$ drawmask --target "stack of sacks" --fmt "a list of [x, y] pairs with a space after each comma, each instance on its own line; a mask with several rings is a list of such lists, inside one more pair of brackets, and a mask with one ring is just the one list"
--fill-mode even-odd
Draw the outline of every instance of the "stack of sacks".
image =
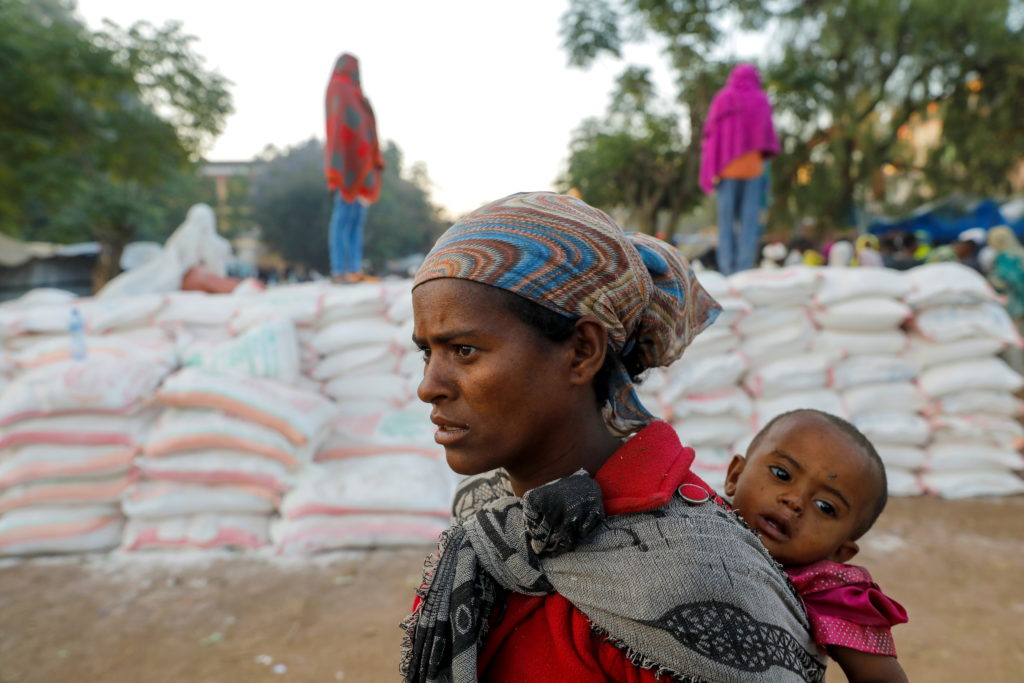
[[[122, 546], [129, 551], [150, 548], [255, 548], [269, 543], [269, 523], [284, 491], [291, 487], [293, 476], [310, 458], [335, 413], [334, 405], [318, 393], [302, 390], [276, 380], [208, 370], [201, 367], [187, 367], [168, 378], [157, 395], [157, 402], [169, 408], [147, 436], [143, 456], [135, 461], [142, 478], [125, 500], [125, 511], [129, 519]], [[269, 364], [245, 366], [245, 370], [268, 369]], [[216, 364], [216, 353], [203, 358]], [[266, 326], [252, 329], [254, 334]], [[297, 369], [297, 360], [289, 367]]]
[[924, 447], [931, 436], [928, 421], [922, 415], [927, 403], [915, 383], [917, 368], [901, 355], [908, 339], [901, 327], [911, 315], [911, 307], [899, 300], [909, 292], [911, 285], [904, 273], [892, 270], [827, 268], [822, 270], [822, 285], [814, 297], [813, 318], [821, 329], [814, 341], [815, 354], [831, 356], [835, 359], [831, 369], [831, 385], [840, 392], [847, 416], [873, 443], [886, 465], [890, 494], [911, 495], [922, 493], [916, 474], [925, 461]]
[[275, 542], [283, 554], [305, 554], [328, 550], [434, 543], [448, 524], [451, 500], [458, 477], [446, 465], [443, 449], [433, 441], [434, 427], [429, 421], [430, 405], [413, 403], [403, 410], [392, 410], [372, 415], [342, 415], [317, 453], [317, 463], [307, 470], [296, 487], [287, 494], [282, 505], [282, 519], [274, 530]]
[[84, 298], [78, 299], [69, 293], [58, 290], [34, 290], [14, 301], [0, 306], [0, 338], [17, 363], [23, 367], [34, 367], [50, 362], [69, 359], [73, 350], [67, 339], [73, 320], [73, 311], [77, 311], [82, 323], [82, 342], [89, 356], [102, 355], [116, 357], [150, 355], [156, 363], [172, 366], [175, 362], [173, 344], [168, 336], [149, 326], [164, 305], [164, 297], [157, 295], [132, 296], [114, 301]]
[[41, 288], [33, 290], [14, 300], [0, 304], [0, 340], [7, 351], [18, 351], [40, 342], [54, 339], [59, 337], [66, 340], [70, 318], [71, 303], [78, 298], [72, 293], [60, 289]]
[[820, 287], [821, 270], [803, 266], [793, 266], [776, 270], [755, 270], [741, 272], [730, 277], [730, 284], [741, 296], [752, 304], [754, 310], [737, 323], [736, 330], [741, 339], [740, 351], [749, 359], [749, 368], [743, 379], [743, 386], [754, 399], [754, 414], [753, 427], [734, 449], [741, 453], [752, 436], [775, 416], [794, 409], [811, 407], [843, 417], [847, 416], [838, 394], [830, 387], [831, 367], [835, 359], [835, 353], [812, 348], [817, 332], [811, 316], [812, 297]]
[[725, 278], [718, 273], [703, 270], [697, 274], [701, 283], [723, 308], [715, 322], [694, 339], [680, 360], [658, 375], [654, 385], [641, 391], [657, 390], [657, 404], [644, 403], [654, 412], [672, 423], [684, 443], [693, 447], [696, 453], [694, 469], [714, 486], [720, 486], [735, 442], [751, 432], [752, 403], [750, 397], [737, 385], [749, 366], [746, 357], [739, 349], [739, 338], [735, 331], [750, 310], [749, 304], [732, 289]]
[[250, 298], [237, 293], [229, 294], [208, 294], [200, 292], [173, 292], [165, 296], [165, 306], [154, 319], [155, 324], [176, 339], [178, 346], [185, 350], [195, 344], [217, 344], [228, 340], [232, 337], [228, 323]]
[[373, 284], [365, 284], [334, 288], [324, 297], [323, 308], [310, 343], [318, 358], [316, 365], [310, 370], [310, 376], [322, 385], [322, 392], [337, 401], [342, 412], [375, 413], [400, 408], [415, 397], [409, 390], [408, 382], [401, 370], [404, 356], [411, 346], [411, 320], [395, 320], [390, 313], [393, 309], [411, 318], [411, 300], [407, 282], [396, 287]]
[[1024, 468], [1018, 449], [1024, 434], [1018, 419], [1022, 404], [1012, 395], [1024, 386], [1024, 379], [996, 355], [1008, 344], [1021, 345], [1021, 340], [1013, 323], [988, 284], [977, 272], [958, 264], [944, 263], [921, 266], [906, 273], [912, 287], [905, 300], [915, 309], [914, 327], [906, 357], [919, 369], [919, 386], [927, 397], [934, 431], [921, 481], [927, 490], [945, 498], [1024, 493], [1024, 482], [1014, 473]]
[[247, 294], [235, 292], [232, 296], [241, 297], [242, 303], [228, 326], [230, 333], [238, 335], [262, 324], [284, 316], [290, 319], [294, 325], [299, 346], [300, 361], [303, 377], [298, 383], [304, 389], [313, 390], [316, 383], [308, 379], [308, 375], [318, 361], [318, 356], [310, 344], [317, 331], [317, 325], [325, 309], [326, 302], [342, 288], [329, 286], [321, 281], [275, 287], [266, 291]]
[[101, 356], [90, 360], [56, 362], [27, 371], [10, 384], [0, 398], [0, 554], [79, 552], [111, 549], [120, 543], [122, 527], [120, 500], [132, 481], [132, 461], [142, 437], [155, 415], [148, 405], [168, 369], [145, 358], [110, 358]]

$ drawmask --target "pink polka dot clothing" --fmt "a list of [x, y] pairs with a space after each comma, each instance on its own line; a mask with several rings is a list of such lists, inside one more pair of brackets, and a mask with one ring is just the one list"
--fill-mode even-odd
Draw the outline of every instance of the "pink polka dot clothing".
[[885, 595], [873, 581], [867, 570], [862, 567], [824, 560], [808, 565], [786, 568], [787, 573], [804, 601], [816, 642], [823, 647], [834, 645], [874, 654], [897, 656], [890, 627], [908, 621], [905, 609], [898, 603]]

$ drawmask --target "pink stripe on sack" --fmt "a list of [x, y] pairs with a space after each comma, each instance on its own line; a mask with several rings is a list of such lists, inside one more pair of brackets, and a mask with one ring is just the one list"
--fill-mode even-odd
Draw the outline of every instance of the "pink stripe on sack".
[[338, 516], [354, 514], [364, 515], [373, 514], [405, 515], [431, 517], [436, 517], [446, 520], [450, 517], [450, 511], [446, 509], [432, 510], [406, 510], [402, 509], [354, 507], [333, 505], [328, 503], [306, 503], [289, 508], [284, 514], [285, 519], [291, 520], [314, 515], [325, 515]]
[[103, 517], [98, 518], [79, 520], [57, 523], [25, 526], [0, 534], [0, 546], [22, 543], [31, 541], [48, 540], [71, 537], [88, 534], [120, 521], [120, 517]]
[[211, 449], [218, 448], [232, 450], [241, 450], [257, 454], [274, 460], [291, 467], [299, 464], [298, 459], [285, 451], [268, 444], [230, 435], [210, 433], [169, 437], [145, 444], [144, 448], [146, 455], [158, 457], [185, 450]]

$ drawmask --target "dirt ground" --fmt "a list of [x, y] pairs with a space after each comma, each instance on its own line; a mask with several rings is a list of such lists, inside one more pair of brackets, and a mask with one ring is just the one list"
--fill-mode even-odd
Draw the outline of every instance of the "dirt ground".
[[[408, 608], [420, 571], [424, 549], [342, 553], [301, 560], [259, 556], [153, 555], [52, 558], [0, 562], [0, 682], [217, 683], [275, 681], [396, 681], [400, 635], [397, 624]], [[859, 562], [869, 567], [882, 587], [907, 607], [912, 621], [894, 632], [910, 680], [936, 682], [969, 680], [1020, 681], [1024, 670], [1024, 589], [1024, 498], [983, 501], [894, 500], [866, 541]], [[845, 680], [838, 669], [829, 672], [829, 682]]]

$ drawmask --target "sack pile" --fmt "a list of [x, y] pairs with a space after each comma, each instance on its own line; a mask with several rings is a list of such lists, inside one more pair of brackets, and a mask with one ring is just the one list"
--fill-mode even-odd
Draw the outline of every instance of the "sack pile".
[[1009, 494], [1024, 490], [1018, 471], [1024, 466], [1018, 451], [1024, 436], [1018, 422], [1022, 404], [1013, 396], [1023, 379], [995, 355], [1009, 344], [1021, 344], [1015, 328], [984, 278], [959, 264], [935, 264], [907, 271], [793, 267], [779, 270], [746, 271], [727, 278], [710, 271], [697, 276], [724, 309], [718, 320], [689, 347], [681, 360], [667, 370], [655, 371], [641, 388], [642, 398], [651, 409], [674, 424], [684, 442], [696, 448], [696, 470], [713, 485], [721, 485], [731, 454], [744, 453], [753, 435], [775, 416], [796, 408], [813, 407], [850, 420], [873, 441], [886, 465], [892, 495], [913, 495], [926, 492], [948, 497]]
[[[127, 550], [154, 548], [255, 548], [268, 544], [271, 519], [298, 472], [307, 463], [335, 413], [332, 403], [319, 394], [292, 387], [280, 380], [252, 375], [277, 373], [284, 367], [297, 372], [297, 346], [292, 335], [291, 360], [282, 363], [256, 362], [246, 366], [224, 358], [237, 345], [248, 348], [244, 335], [221, 348], [210, 349], [204, 359], [169, 376], [156, 395], [156, 401], [167, 408], [146, 436], [142, 457], [135, 462], [141, 479], [125, 498], [124, 509], [129, 519], [122, 547]], [[291, 320], [275, 320], [258, 325], [246, 334], [255, 336], [291, 328]], [[289, 358], [278, 345], [266, 347], [266, 358]], [[204, 368], [202, 360], [210, 363], [215, 369]]]
[[120, 543], [123, 521], [119, 501], [134, 479], [133, 459], [155, 413], [149, 405], [168, 368], [146, 359], [98, 357], [84, 361], [59, 361], [25, 371], [9, 384], [0, 397], [0, 555], [96, 551], [114, 548]]
[[996, 355], [1006, 346], [1022, 344], [1017, 329], [987, 282], [973, 270], [954, 264], [923, 265], [906, 274], [913, 287], [906, 300], [916, 310], [906, 357], [919, 369], [919, 385], [927, 399], [933, 432], [921, 470], [921, 484], [928, 491], [947, 498], [1024, 493], [1024, 482], [1012, 473], [1023, 468], [1019, 450], [1024, 440], [1024, 432], [1018, 419], [1023, 405], [1014, 395], [1024, 384], [1024, 379]]

